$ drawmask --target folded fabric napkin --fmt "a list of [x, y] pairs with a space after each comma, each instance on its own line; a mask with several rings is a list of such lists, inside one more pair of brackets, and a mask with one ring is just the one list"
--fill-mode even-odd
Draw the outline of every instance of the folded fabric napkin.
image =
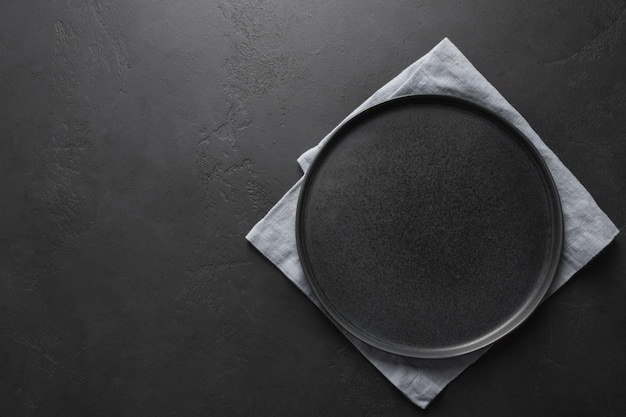
[[[448, 39], [444, 39], [428, 53], [403, 71], [374, 94], [346, 118], [344, 122], [366, 108], [394, 97], [411, 94], [446, 94], [468, 99], [490, 109], [514, 125], [529, 138], [547, 163], [560, 194], [564, 220], [564, 237], [562, 257], [549, 294], [557, 289], [612, 241], [618, 232], [617, 228], [598, 206], [588, 192], [545, 144], [522, 117], [474, 67]], [[374, 348], [349, 335], [345, 335], [384, 376], [418, 406], [425, 408], [442, 389], [484, 353], [488, 347], [466, 355], [445, 359], [414, 359], [387, 353]], [[295, 221], [298, 196], [303, 182], [302, 177], [248, 234], [245, 238], [271, 261], [317, 305], [319, 304], [306, 280], [297, 252]], [[315, 147], [304, 153], [298, 160], [304, 172], [336, 128]]]

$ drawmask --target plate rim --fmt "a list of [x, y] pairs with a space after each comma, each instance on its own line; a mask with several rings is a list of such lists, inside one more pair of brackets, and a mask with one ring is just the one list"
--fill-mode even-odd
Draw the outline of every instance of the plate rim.
[[[451, 95], [437, 94], [410, 94], [392, 98], [368, 107], [341, 123], [331, 134], [309, 166], [304, 176], [297, 203], [296, 216], [296, 239], [298, 255], [305, 277], [318, 301], [318, 305], [322, 311], [338, 328], [373, 347], [386, 352], [412, 358], [439, 359], [464, 355], [481, 349], [492, 344], [509, 334], [529, 318], [544, 298], [555, 277], [562, 253], [563, 241], [563, 219], [562, 208], [558, 189], [545, 160], [529, 138], [510, 122], [492, 110], [470, 100]], [[434, 103], [451, 105], [469, 110], [496, 123], [509, 132], [532, 157], [544, 182], [544, 187], [548, 196], [552, 214], [552, 226], [554, 231], [550, 248], [548, 262], [544, 263], [544, 277], [538, 289], [533, 292], [533, 297], [526, 300], [508, 320], [482, 336], [464, 343], [440, 348], [430, 348], [410, 346], [401, 346], [375, 338], [342, 318], [334, 309], [333, 304], [327, 300], [311, 269], [304, 243], [304, 204], [317, 169], [325, 157], [332, 149], [332, 144], [341, 138], [349, 129], [372, 116], [387, 109], [416, 102], [422, 104]]]

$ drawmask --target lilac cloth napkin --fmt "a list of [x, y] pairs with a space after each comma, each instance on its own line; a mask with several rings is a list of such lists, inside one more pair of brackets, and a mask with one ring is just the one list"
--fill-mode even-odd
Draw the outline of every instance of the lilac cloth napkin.
[[[613, 240], [618, 232], [617, 228], [595, 202], [589, 193], [546, 145], [522, 117], [474, 67], [449, 39], [444, 39], [426, 55], [411, 65], [376, 92], [348, 116], [344, 122], [366, 108], [394, 97], [411, 94], [446, 94], [468, 99], [490, 109], [514, 125], [530, 139], [546, 162], [556, 183], [560, 195], [564, 219], [564, 240], [561, 260], [549, 294], [553, 293]], [[393, 384], [418, 406], [425, 408], [443, 388], [483, 354], [489, 347], [466, 355], [447, 359], [412, 359], [380, 351], [346, 334], [359, 351]], [[248, 234], [245, 238], [273, 263], [317, 305], [320, 306], [306, 279], [298, 257], [295, 230], [295, 217], [298, 197], [303, 179], [301, 178]], [[315, 147], [305, 152], [297, 161], [305, 172], [321, 148], [337, 127]]]

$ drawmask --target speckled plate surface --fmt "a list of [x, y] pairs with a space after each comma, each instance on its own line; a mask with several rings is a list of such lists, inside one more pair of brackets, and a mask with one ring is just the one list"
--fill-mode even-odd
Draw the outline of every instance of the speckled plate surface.
[[493, 113], [467, 101], [445, 96], [406, 96], [383, 103], [364, 111], [340, 127], [316, 158], [306, 175], [298, 205], [296, 228], [299, 254], [306, 275], [326, 314], [341, 328], [376, 348], [411, 357], [440, 358], [464, 354], [492, 343], [510, 332], [531, 314], [545, 294], [553, 278], [560, 255], [562, 240], [562, 218], [558, 193], [547, 168], [531, 142], [512, 126]]

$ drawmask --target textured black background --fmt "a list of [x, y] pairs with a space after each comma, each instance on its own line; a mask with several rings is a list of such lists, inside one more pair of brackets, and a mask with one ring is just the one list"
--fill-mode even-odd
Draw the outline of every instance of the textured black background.
[[2, 0], [0, 12], [0, 416], [380, 416], [490, 416], [623, 416], [626, 412], [626, 314], [625, 247], [621, 236], [523, 325], [455, 380], [425, 412], [410, 403], [373, 368], [296, 288], [242, 238], [300, 175], [294, 158], [314, 144], [369, 95], [447, 35], [518, 110], [582, 182], [620, 229], [625, 226], [626, 142], [626, 4], [622, 1], [340, 1]]

